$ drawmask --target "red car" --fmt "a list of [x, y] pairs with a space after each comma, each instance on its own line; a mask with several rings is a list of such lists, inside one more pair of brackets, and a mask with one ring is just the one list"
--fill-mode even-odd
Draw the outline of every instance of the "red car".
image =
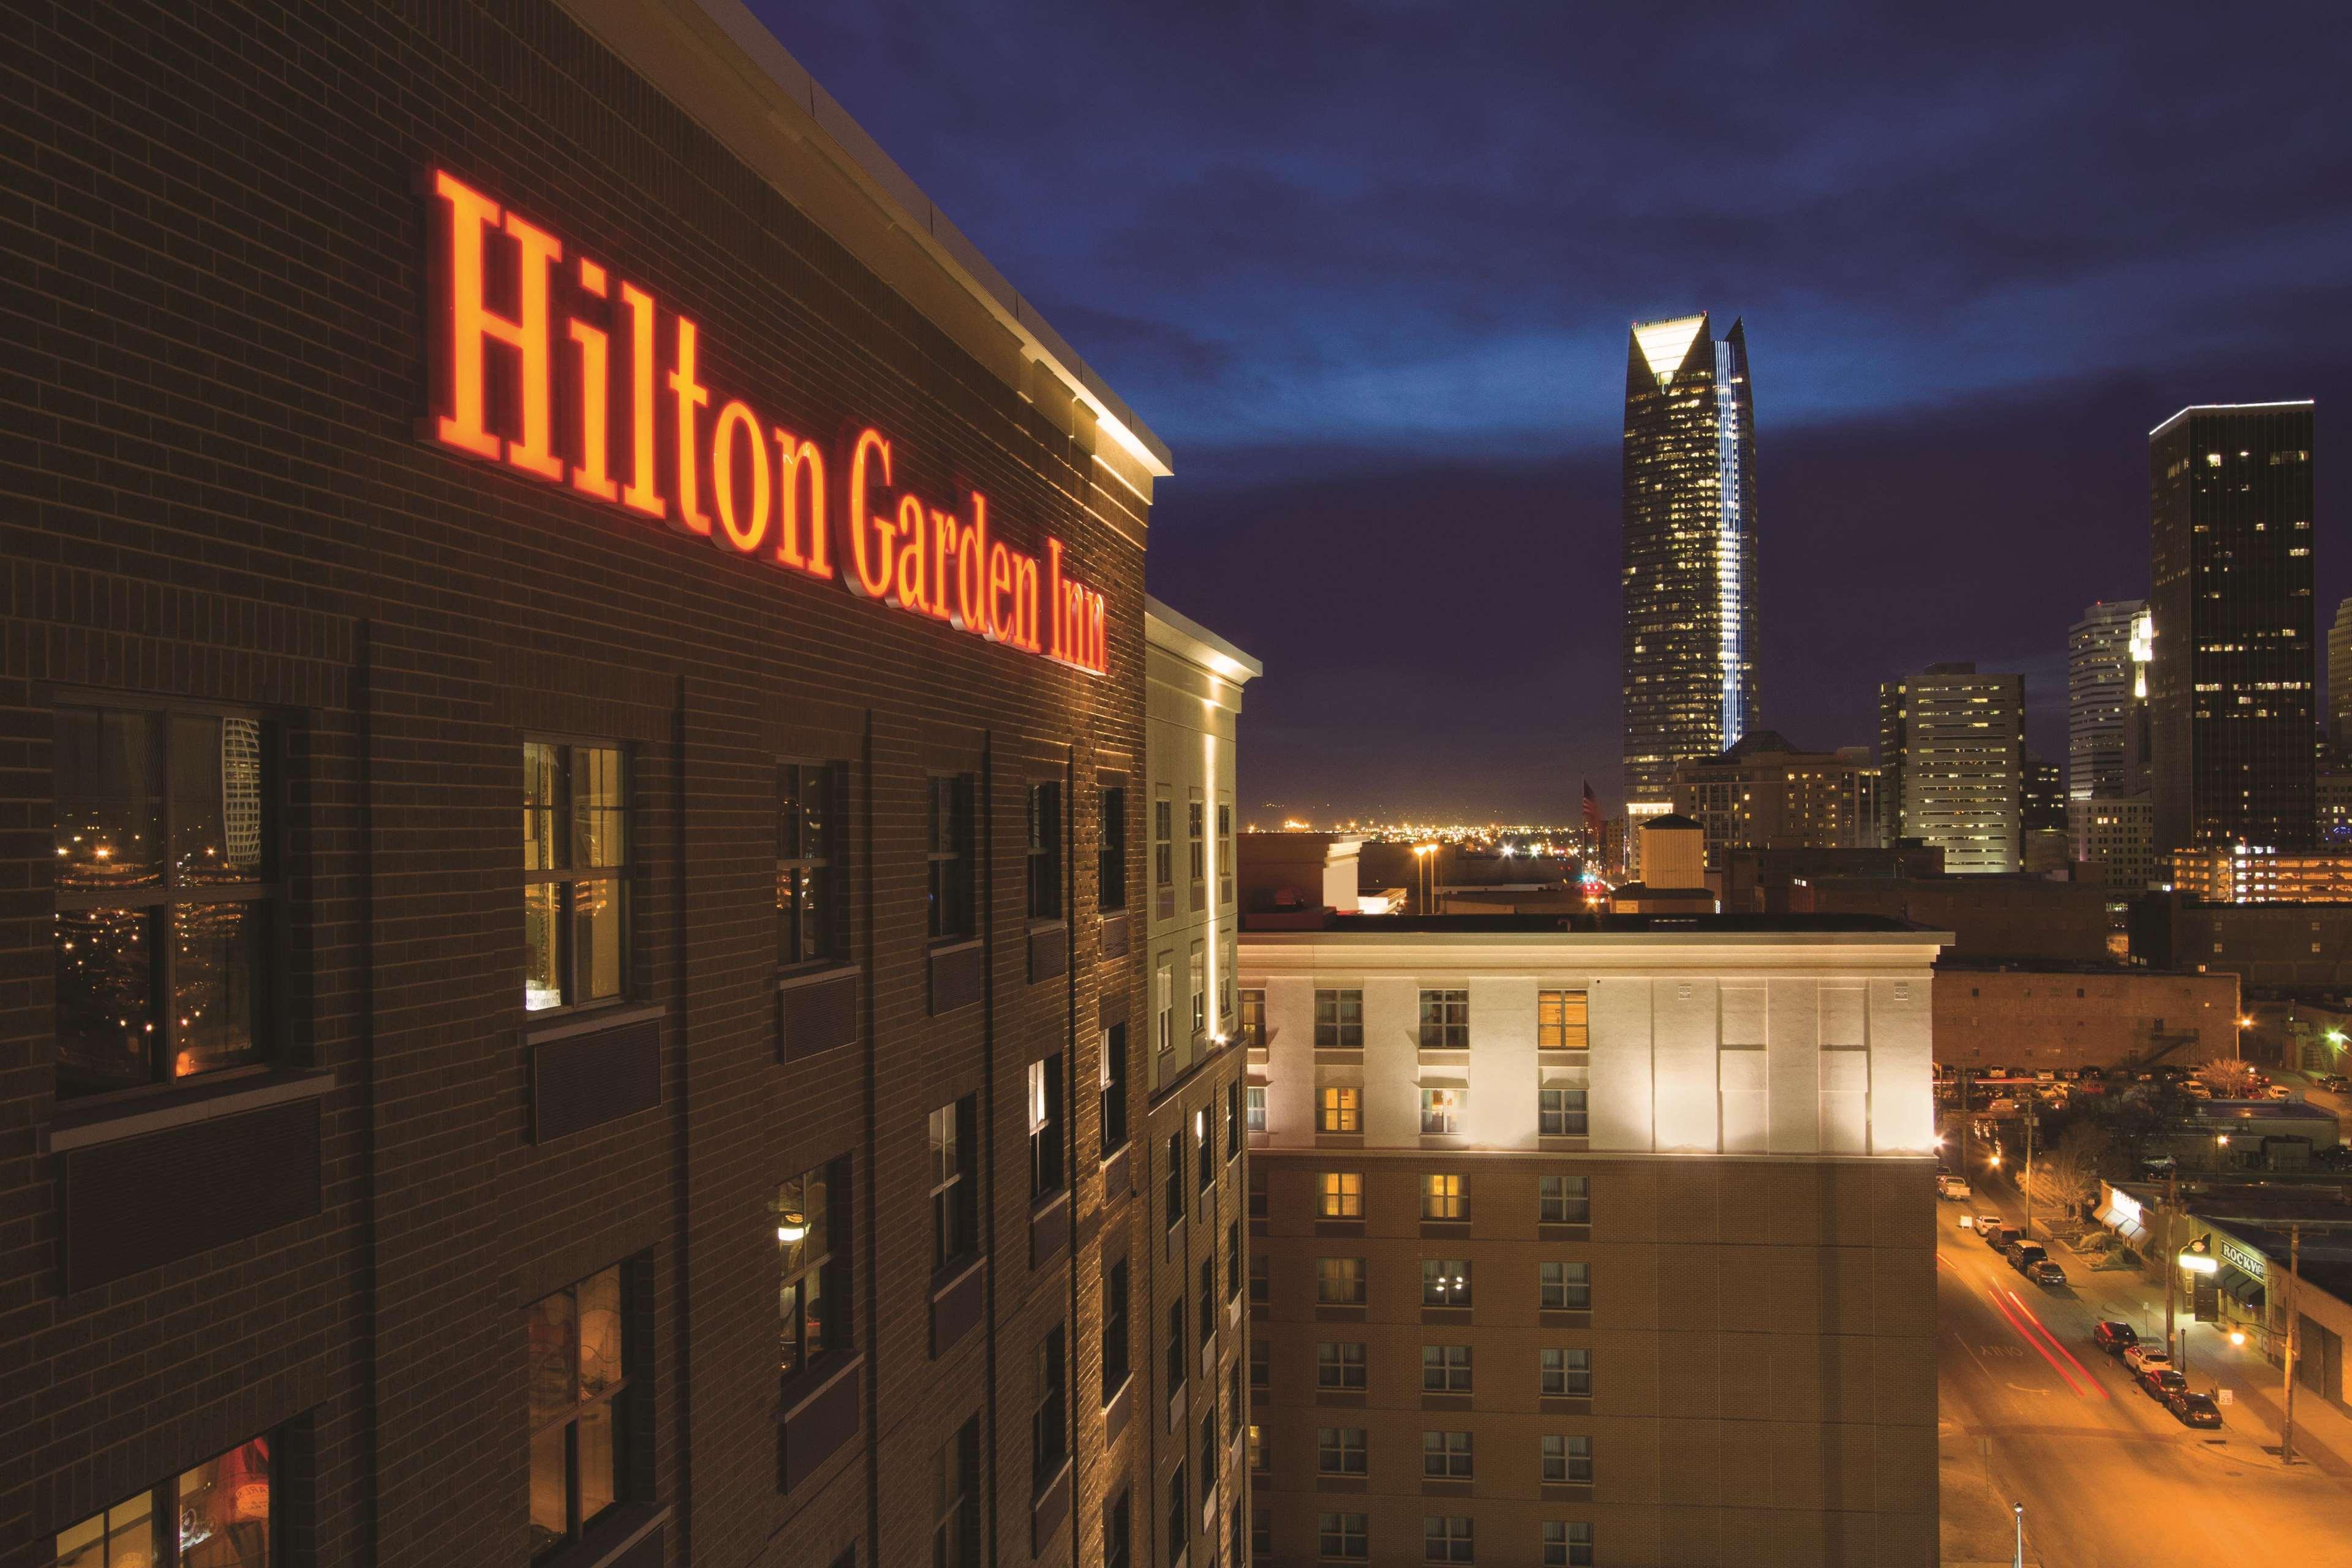
[[2168, 1365], [2149, 1367], [2142, 1372], [2139, 1379], [2142, 1391], [2160, 1402], [2167, 1402], [2173, 1394], [2188, 1391], [2185, 1376]]
[[2124, 1352], [2138, 1342], [2137, 1332], [2130, 1324], [2118, 1321], [2104, 1321], [2095, 1324], [2092, 1335], [2095, 1347], [2113, 1356], [2121, 1357]]

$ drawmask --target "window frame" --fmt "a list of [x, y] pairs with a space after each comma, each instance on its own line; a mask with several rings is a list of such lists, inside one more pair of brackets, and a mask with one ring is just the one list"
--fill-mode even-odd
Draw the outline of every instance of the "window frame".
[[1244, 1085], [1244, 1130], [1250, 1133], [1265, 1133], [1267, 1130], [1267, 1084], [1253, 1082]]
[[[260, 1446], [268, 1510], [260, 1522], [265, 1532], [264, 1557], [273, 1562], [289, 1553], [287, 1512], [281, 1502], [285, 1489], [286, 1440], [283, 1428], [271, 1428], [170, 1473], [166, 1477], [49, 1534], [50, 1554], [45, 1561], [83, 1568], [100, 1568], [113, 1561], [111, 1549], [124, 1527], [145, 1523], [143, 1561], [154, 1568], [176, 1568], [184, 1560], [177, 1526], [184, 1512], [182, 1489], [191, 1479], [249, 1448]], [[95, 1526], [95, 1535], [70, 1560], [66, 1556], [65, 1539]], [[117, 1524], [114, 1515], [144, 1500], [145, 1516], [132, 1515]]]
[[1469, 994], [1466, 988], [1424, 988], [1419, 991], [1419, 1013], [1418, 1048], [1423, 1050], [1467, 1050], [1470, 1045]]
[[[1422, 1390], [1425, 1393], [1450, 1394], [1468, 1394], [1473, 1392], [1473, 1349], [1469, 1344], [1425, 1343], [1422, 1347]], [[1433, 1363], [1432, 1353], [1437, 1352]]]
[[[1538, 1092], [1538, 1137], [1590, 1137], [1590, 1088], [1572, 1085], [1540, 1086]], [[1572, 1095], [1582, 1103], [1570, 1110], [1570, 1099]]]
[[1318, 1556], [1324, 1560], [1369, 1562], [1369, 1513], [1318, 1510]]
[[1423, 1258], [1422, 1262], [1422, 1304], [1425, 1307], [1469, 1308], [1473, 1303], [1473, 1271], [1470, 1260], [1454, 1258]]
[[1426, 1221], [1466, 1221], [1468, 1203], [1467, 1177], [1463, 1173], [1423, 1173], [1421, 1186], [1421, 1218]]
[[[636, 1287], [643, 1265], [637, 1258], [614, 1263], [536, 1299], [524, 1310], [527, 1340], [530, 1317], [542, 1304], [562, 1296], [571, 1298], [569, 1357], [572, 1403], [562, 1415], [531, 1419], [526, 1430], [526, 1475], [535, 1473], [540, 1441], [560, 1428], [563, 1436], [566, 1533], [540, 1542], [530, 1553], [532, 1563], [546, 1563], [579, 1542], [591, 1525], [638, 1500], [633, 1483], [635, 1460], [634, 1447], [643, 1411], [641, 1364], [646, 1352], [636, 1310]], [[581, 1384], [581, 1291], [609, 1274], [614, 1276], [619, 1362], [618, 1375], [594, 1396], [584, 1395]], [[580, 1433], [583, 1418], [599, 1406], [604, 1407], [612, 1436], [613, 1496], [595, 1514], [583, 1514]]]
[[1424, 1515], [1424, 1562], [1435, 1563], [1475, 1563], [1475, 1530], [1473, 1518], [1466, 1516], [1444, 1516]]
[[966, 771], [926, 774], [927, 940], [933, 945], [951, 945], [974, 939], [979, 934], [977, 776]]
[[1125, 802], [1128, 790], [1124, 778], [1097, 782], [1097, 902], [1098, 915], [1124, 912], [1127, 907], [1128, 881], [1126, 858], [1128, 840]]
[[[1587, 1260], [1539, 1260], [1539, 1309], [1547, 1310], [1591, 1311], [1591, 1265]], [[1570, 1270], [1581, 1271], [1571, 1276]]]
[[[789, 757], [778, 761], [778, 966], [787, 972], [834, 965], [849, 962], [851, 924], [847, 904], [849, 887], [846, 823], [847, 763]], [[798, 876], [820, 879], [819, 917], [824, 928], [813, 948], [805, 939]], [[823, 778], [826, 796], [814, 834], [807, 828], [806, 784], [812, 778]]]
[[1330, 1220], [1360, 1220], [1363, 1216], [1363, 1176], [1361, 1172], [1326, 1171], [1318, 1173], [1317, 1218]]
[[1131, 1278], [1129, 1258], [1124, 1255], [1102, 1269], [1103, 1320], [1101, 1362], [1101, 1389], [1106, 1405], [1132, 1376]]
[[[573, 755], [581, 751], [613, 752], [618, 760], [619, 837], [622, 841], [620, 861], [591, 868], [570, 865], [521, 872], [527, 921], [531, 888], [552, 883], [559, 889], [554, 917], [558, 1002], [535, 1009], [528, 1005], [528, 943], [526, 940], [525, 1021], [531, 1028], [627, 1004], [637, 994], [634, 881], [637, 840], [635, 789], [637, 773], [635, 747], [625, 740], [532, 730], [522, 733], [525, 758], [534, 745], [559, 748], [559, 801], [550, 808], [557, 821], [550, 841], [562, 847], [562, 858], [569, 863], [577, 829], [572, 807], [575, 797]], [[617, 942], [620, 970], [617, 989], [610, 996], [579, 996], [576, 960], [576, 885], [610, 879], [619, 900]], [[526, 781], [525, 812], [530, 812]]]
[[1365, 1476], [1368, 1472], [1368, 1428], [1362, 1427], [1318, 1426], [1317, 1434], [1317, 1474], [1335, 1476]]
[[[978, 1497], [980, 1476], [979, 1417], [968, 1417], [934, 1454], [933, 1524], [933, 1568], [977, 1568], [980, 1549]], [[947, 1489], [951, 1476], [957, 1490], [950, 1496]]]
[[1263, 1048], [1267, 1045], [1265, 1027], [1265, 992], [1264, 987], [1244, 987], [1238, 989], [1237, 1032], [1245, 1047]]
[[1421, 1133], [1426, 1136], [1459, 1136], [1462, 1131], [1462, 1122], [1466, 1110], [1467, 1089], [1453, 1086], [1432, 1086], [1421, 1089]]
[[1064, 842], [1066, 826], [1062, 778], [1031, 779], [1024, 791], [1025, 837], [1024, 864], [1027, 919], [1033, 922], [1050, 923], [1065, 920], [1068, 901], [1066, 883]]
[[[142, 1081], [67, 1089], [62, 1029], [53, 1004], [50, 1027], [58, 1046], [51, 1073], [52, 1093], [60, 1103], [100, 1104], [170, 1092], [196, 1081], [267, 1073], [285, 1065], [291, 1029], [288, 1009], [290, 925], [286, 736], [295, 720], [262, 706], [185, 700], [147, 694], [69, 689], [58, 691], [50, 704], [52, 837], [62, 828], [68, 800], [58, 774], [58, 720], [67, 711], [140, 715], [151, 727], [145, 756], [153, 779], [158, 876], [153, 884], [115, 888], [70, 886], [52, 876], [51, 975], [66, 940], [56, 917], [73, 912], [136, 911], [142, 938], [149, 945], [147, 1014], [152, 1026]], [[249, 882], [183, 881], [174, 842], [179, 821], [173, 763], [173, 721], [180, 717], [248, 721], [256, 726], [260, 876]], [[213, 1068], [179, 1075], [178, 942], [172, 940], [175, 910], [226, 903], [251, 904], [262, 913], [258, 929], [247, 939], [252, 1031], [249, 1055]]]
[[1473, 1434], [1466, 1430], [1444, 1430], [1424, 1429], [1423, 1435], [1423, 1479], [1462, 1480], [1475, 1479], [1475, 1457]]
[[1368, 1386], [1368, 1352], [1366, 1342], [1359, 1341], [1318, 1341], [1317, 1352], [1317, 1386], [1318, 1390], [1342, 1392], [1364, 1392]]
[[1066, 1322], [1057, 1321], [1037, 1342], [1034, 1358], [1032, 1416], [1032, 1467], [1033, 1498], [1042, 1496], [1072, 1452], [1069, 1417]]
[[[1361, 1306], [1367, 1302], [1368, 1291], [1364, 1258], [1318, 1257], [1317, 1260], [1317, 1300], [1318, 1305]], [[1328, 1287], [1339, 1281], [1350, 1285], [1349, 1293], [1343, 1297], [1328, 1294]], [[1326, 1265], [1338, 1266], [1327, 1270]]]
[[1591, 1436], [1586, 1434], [1542, 1434], [1541, 1444], [1542, 1480], [1546, 1485], [1567, 1485], [1588, 1486], [1594, 1484], [1594, 1464]]
[[[1360, 1050], [1364, 1047], [1363, 994], [1360, 987], [1318, 988], [1315, 992], [1315, 1049]], [[1329, 1020], [1326, 1020], [1326, 997], [1329, 998]]]
[[1068, 1181], [1066, 1149], [1066, 1098], [1065, 1090], [1065, 1053], [1056, 1052], [1029, 1063], [1026, 1073], [1026, 1103], [1031, 1203], [1039, 1204], [1065, 1190]]
[[1172, 803], [1167, 786], [1157, 786], [1152, 803], [1153, 816], [1152, 823], [1153, 882], [1155, 889], [1172, 888]]
[[1587, 1225], [1591, 1223], [1591, 1202], [1590, 1175], [1544, 1174], [1539, 1179], [1539, 1223]]
[[1361, 1087], [1350, 1085], [1324, 1085], [1318, 1088], [1316, 1131], [1319, 1133], [1349, 1134], [1361, 1132]]
[[[967, 1094], [930, 1110], [927, 1119], [927, 1147], [933, 1164], [929, 1195], [931, 1205], [935, 1279], [954, 1271], [980, 1255], [976, 1096]], [[942, 1143], [940, 1133], [943, 1115], [954, 1140], [951, 1167], [942, 1167], [940, 1162]], [[948, 1245], [951, 1232], [958, 1245], [951, 1250]]]
[[1126, 1040], [1127, 1026], [1124, 1020], [1103, 1027], [1099, 1032], [1100, 1066], [1099, 1070], [1100, 1096], [1098, 1129], [1101, 1159], [1106, 1161], [1129, 1143], [1129, 1069]]
[[[794, 1289], [793, 1332], [795, 1353], [794, 1366], [779, 1372], [786, 1385], [810, 1373], [816, 1359], [854, 1345], [853, 1290], [855, 1247], [851, 1226], [851, 1156], [845, 1153], [779, 1184], [773, 1202], [780, 1252], [780, 1310], [782, 1290], [803, 1286], [814, 1276], [824, 1310], [821, 1323], [822, 1342], [811, 1343], [805, 1330], [809, 1298], [804, 1289]], [[797, 1264], [786, 1262], [780, 1249], [790, 1245], [783, 1237], [787, 1192], [798, 1186], [803, 1205], [810, 1178], [821, 1176], [826, 1185], [823, 1251], [812, 1256], [804, 1241]], [[814, 1218], [803, 1208], [803, 1224]]]
[[1539, 989], [1538, 1015], [1538, 1050], [1590, 1053], [1590, 1009], [1589, 990]]
[[1590, 1346], [1540, 1346], [1538, 1350], [1538, 1390], [1540, 1397], [1591, 1398], [1592, 1373]]

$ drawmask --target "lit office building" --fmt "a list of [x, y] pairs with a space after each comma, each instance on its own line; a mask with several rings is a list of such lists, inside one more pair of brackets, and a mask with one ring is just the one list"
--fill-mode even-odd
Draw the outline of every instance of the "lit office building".
[[1866, 1568], [1926, 1568], [1937, 1556], [1937, 1415], [1933, 1351], [1931, 987], [1939, 934], [1871, 917], [1329, 919], [1318, 929], [1244, 930], [1241, 960], [1250, 1046], [1253, 1520], [1263, 1563], [1295, 1568], [1326, 1562], [1683, 1564], [1756, 1559]]
[[2129, 793], [2126, 781], [2126, 724], [2136, 670], [2131, 650], [2133, 627], [2145, 609], [2144, 601], [2128, 600], [2095, 603], [2069, 630], [2069, 727], [2065, 787], [2068, 800], [2116, 797]]
[[2326, 657], [2328, 732], [2330, 740], [2340, 749], [2352, 749], [2352, 597], [2341, 602], [2327, 634]]
[[2175, 850], [2170, 858], [2172, 888], [2191, 900], [2213, 903], [2352, 903], [2352, 854], [2287, 853], [2238, 844]]
[[1739, 321], [1718, 342], [1703, 314], [1633, 326], [1629, 343], [1622, 474], [1622, 577], [1625, 784], [1631, 816], [1664, 812], [1676, 763], [1717, 756], [1748, 734], [1756, 720], [1756, 519], [1754, 419], [1744, 332]]
[[2158, 851], [2239, 843], [2284, 850], [2307, 846], [2315, 833], [2315, 621], [2313, 562], [2313, 405], [2300, 402], [2185, 408], [2150, 432], [2152, 609], [2157, 636], [2150, 680], [2156, 841]]
[[1881, 846], [1881, 772], [1865, 747], [1851, 747], [1826, 753], [1797, 750], [1776, 731], [1761, 730], [1749, 733], [1718, 757], [1678, 763], [1673, 777], [1673, 809], [1697, 823], [1704, 828], [1707, 869], [1721, 870], [1729, 851], [1738, 848], [1875, 848]]
[[1941, 848], [1948, 874], [1999, 873], [2019, 870], [2023, 794], [2023, 677], [1979, 673], [1971, 662], [1930, 665], [1923, 673], [1882, 685], [1880, 758], [1892, 801], [1899, 803], [1900, 837]]

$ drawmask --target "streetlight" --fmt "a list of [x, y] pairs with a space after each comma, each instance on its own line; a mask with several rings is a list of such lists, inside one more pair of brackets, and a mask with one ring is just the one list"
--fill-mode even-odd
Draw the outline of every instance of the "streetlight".
[[2021, 1501], [2012, 1504], [2015, 1519], [2016, 1542], [2013, 1561], [2014, 1568], [2024, 1568], [2024, 1560], [2022, 1552], [2022, 1518], [2025, 1505]]

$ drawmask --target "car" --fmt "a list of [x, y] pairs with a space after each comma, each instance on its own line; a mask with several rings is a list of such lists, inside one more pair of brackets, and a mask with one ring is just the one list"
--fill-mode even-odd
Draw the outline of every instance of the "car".
[[2038, 1243], [2028, 1239], [2021, 1234], [2014, 1234], [2003, 1244], [2003, 1254], [2011, 1267], [2023, 1273], [2032, 1264], [2046, 1257], [2046, 1249]]
[[2002, 1228], [2004, 1222], [2000, 1214], [1988, 1212], [1973, 1215], [1973, 1226], [1977, 1232], [1990, 1242], [1995, 1234]]
[[2296, 1098], [2293, 1090], [2284, 1085], [2273, 1084], [2266, 1087], [2263, 1091], [2263, 1098], [2274, 1101], [2284, 1101]]
[[2190, 1099], [2210, 1100], [2213, 1097], [2211, 1089], [2203, 1083], [2193, 1080], [2183, 1086], [2183, 1090]]
[[2317, 1087], [2333, 1093], [2344, 1093], [2352, 1092], [2352, 1079], [2341, 1074], [2328, 1074], [2317, 1079]]
[[1937, 1177], [1937, 1189], [1939, 1197], [1948, 1201], [1965, 1201], [1972, 1195], [1966, 1177], [1948, 1174]]
[[2183, 1425], [2192, 1427], [2219, 1429], [2222, 1424], [2217, 1405], [2210, 1396], [2183, 1388], [2171, 1393], [2165, 1397], [2165, 1405]]
[[1992, 1100], [1987, 1109], [1987, 1113], [1993, 1117], [2014, 1116], [2018, 1114], [2021, 1109], [2017, 1100], [2011, 1098], [2001, 1098]]
[[2018, 1234], [2015, 1229], [1997, 1221], [1990, 1227], [1980, 1232], [1988, 1246], [1997, 1252], [2003, 1252], [2009, 1240]]
[[2063, 1286], [2068, 1282], [2062, 1267], [2055, 1261], [2045, 1257], [2024, 1268], [2023, 1272], [2032, 1282], [2045, 1287]]
[[2118, 1321], [2103, 1321], [2095, 1324], [2091, 1339], [2096, 1348], [2113, 1356], [2120, 1357], [2131, 1347], [2138, 1342], [2136, 1330], [2128, 1323]]
[[2187, 1391], [2185, 1376], [2168, 1365], [2153, 1365], [2142, 1369], [2138, 1374], [2138, 1381], [2143, 1392], [2160, 1402], [2166, 1401], [2175, 1393]]
[[2143, 1342], [2137, 1342], [2126, 1347], [2122, 1358], [2126, 1366], [2137, 1375], [2149, 1367], [2169, 1367], [2170, 1362], [2169, 1353], [2162, 1347]]

